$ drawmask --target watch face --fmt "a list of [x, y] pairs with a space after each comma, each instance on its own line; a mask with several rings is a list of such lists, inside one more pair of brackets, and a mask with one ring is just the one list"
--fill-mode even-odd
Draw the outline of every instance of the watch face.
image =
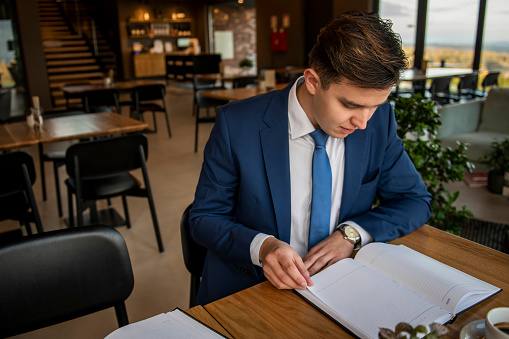
[[350, 226], [346, 226], [344, 230], [345, 234], [348, 238], [354, 239], [358, 237], [359, 235], [357, 231], [352, 227]]

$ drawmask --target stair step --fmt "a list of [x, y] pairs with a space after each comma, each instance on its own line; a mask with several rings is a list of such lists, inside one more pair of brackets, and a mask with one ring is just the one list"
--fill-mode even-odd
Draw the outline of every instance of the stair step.
[[67, 29], [67, 24], [64, 22], [62, 18], [59, 19], [55, 21], [42, 21], [41, 19], [40, 25], [41, 29], [55, 28], [62, 27], [66, 27]]
[[87, 46], [75, 46], [71, 47], [56, 47], [44, 48], [44, 52], [47, 53], [57, 53], [80, 52], [89, 51], [89, 47]]
[[42, 37], [44, 41], [49, 40], [76, 40], [83, 39], [83, 37], [81, 35], [73, 34], [66, 35], [62, 34], [50, 34], [46, 35], [42, 35]]
[[53, 14], [48, 14], [44, 15], [40, 14], [39, 16], [40, 20], [41, 23], [54, 22], [63, 22], [64, 20], [63, 16], [57, 13], [51, 13]]
[[96, 59], [92, 58], [88, 58], [84, 59], [79, 59], [61, 60], [47, 61], [45, 65], [55, 67], [62, 66], [71, 65], [75, 65], [92, 64], [96, 62]]
[[52, 75], [47, 78], [51, 81], [72, 80], [73, 79], [84, 79], [96, 77], [104, 77], [104, 73], [102, 72], [91, 72], [87, 73], [76, 73], [72, 74]]
[[44, 40], [43, 42], [43, 46], [48, 48], [53, 47], [75, 46], [82, 45], [86, 45], [86, 41], [82, 40], [63, 40], [65, 41], [59, 40]]
[[55, 73], [83, 72], [88, 71], [99, 71], [101, 66], [97, 65], [86, 65], [88, 66], [84, 66], [64, 67], [56, 67], [48, 68], [48, 73], [54, 74]]
[[75, 58], [92, 57], [94, 53], [90, 52], [82, 52], [80, 53], [67, 53], [51, 54], [47, 54], [46, 56], [46, 60], [56, 59], [60, 59]]

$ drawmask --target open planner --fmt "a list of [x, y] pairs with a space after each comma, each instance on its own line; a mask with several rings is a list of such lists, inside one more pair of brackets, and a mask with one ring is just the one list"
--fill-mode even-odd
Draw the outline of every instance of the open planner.
[[434, 322], [444, 324], [453, 319], [456, 315], [499, 292], [499, 288], [426, 256], [403, 245], [394, 245], [383, 243], [372, 243], [363, 247], [356, 255], [355, 259], [345, 258], [311, 277], [315, 285], [304, 290], [294, 290], [301, 296], [324, 314], [356, 336], [362, 338], [378, 338], [379, 328], [394, 329], [399, 322], [407, 322], [413, 326], [430, 324]]
[[105, 339], [169, 339], [173, 338], [177, 339], [205, 339], [226, 338], [217, 332], [188, 315], [181, 310], [177, 308], [169, 313], [163, 313], [141, 321], [127, 325], [116, 330], [109, 334]]

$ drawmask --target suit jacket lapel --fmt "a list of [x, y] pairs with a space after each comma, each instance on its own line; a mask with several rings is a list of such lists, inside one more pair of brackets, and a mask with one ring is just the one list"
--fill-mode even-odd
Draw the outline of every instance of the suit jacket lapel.
[[347, 217], [349, 212], [354, 205], [360, 190], [363, 170], [361, 168], [367, 159], [366, 150], [366, 146], [367, 134], [366, 130], [357, 130], [352, 135], [345, 137], [345, 168], [343, 188], [339, 219], [339, 223], [343, 222]]
[[289, 243], [290, 239], [291, 215], [291, 200], [289, 157], [288, 128], [288, 97], [290, 85], [275, 95], [266, 112], [264, 120], [268, 128], [260, 132], [260, 136], [264, 161], [277, 223], [278, 238], [283, 241]]

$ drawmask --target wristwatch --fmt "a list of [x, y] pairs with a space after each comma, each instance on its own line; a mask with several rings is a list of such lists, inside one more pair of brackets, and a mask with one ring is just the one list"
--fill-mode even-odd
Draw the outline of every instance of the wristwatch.
[[338, 230], [343, 234], [344, 238], [345, 239], [351, 242], [354, 246], [354, 250], [356, 250], [360, 248], [361, 238], [359, 232], [353, 227], [347, 224], [342, 224], [338, 227], [337, 231]]

